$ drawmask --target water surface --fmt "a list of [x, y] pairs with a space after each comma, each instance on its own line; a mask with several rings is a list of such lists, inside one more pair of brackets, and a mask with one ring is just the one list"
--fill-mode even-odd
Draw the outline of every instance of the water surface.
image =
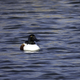
[[[18, 0], [20, 1], [14, 0], [0, 0], [0, 80], [80, 80], [80, 2], [79, 0], [73, 1], [75, 0]], [[32, 33], [35, 34], [38, 39], [41, 41], [37, 42], [41, 49], [39, 51], [33, 52], [24, 52], [19, 50], [20, 45], [26, 40], [27, 40], [28, 35]]]

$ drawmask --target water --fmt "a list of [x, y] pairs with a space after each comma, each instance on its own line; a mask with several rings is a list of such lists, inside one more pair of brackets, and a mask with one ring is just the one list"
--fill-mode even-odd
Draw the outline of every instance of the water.
[[[0, 80], [80, 80], [80, 1], [78, 0], [0, 0]], [[32, 33], [34, 33], [39, 40], [38, 45], [40, 46], [41, 50], [34, 52], [28, 52], [20, 51], [19, 48], [22, 43], [26, 40], [27, 40], [28, 35]]]

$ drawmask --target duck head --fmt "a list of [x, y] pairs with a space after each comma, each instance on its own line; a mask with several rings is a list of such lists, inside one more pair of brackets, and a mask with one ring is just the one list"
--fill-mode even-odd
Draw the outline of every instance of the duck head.
[[36, 35], [32, 34], [30, 35], [29, 35], [27, 43], [30, 44], [35, 44], [35, 40], [36, 42], [39, 41], [35, 36]]

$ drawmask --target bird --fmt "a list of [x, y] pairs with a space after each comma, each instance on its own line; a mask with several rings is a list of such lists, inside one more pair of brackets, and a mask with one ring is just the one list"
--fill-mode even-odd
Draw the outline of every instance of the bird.
[[23, 43], [20, 47], [20, 50], [25, 51], [30, 50], [28, 51], [32, 51], [39, 50], [41, 48], [34, 42], [37, 41], [35, 42], [39, 41], [35, 36], [34, 34], [30, 34], [28, 37], [28, 40]]

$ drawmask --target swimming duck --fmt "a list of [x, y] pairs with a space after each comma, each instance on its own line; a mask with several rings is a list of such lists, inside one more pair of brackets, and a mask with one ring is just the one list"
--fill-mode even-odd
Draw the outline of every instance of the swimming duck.
[[23, 51], [27, 50], [34, 51], [35, 50], [39, 50], [41, 48], [34, 42], [36, 41], [40, 41], [37, 39], [36, 38], [34, 34], [32, 34], [28, 36], [28, 41], [24, 41], [26, 42], [24, 43], [20, 46], [20, 50], [25, 50]]

